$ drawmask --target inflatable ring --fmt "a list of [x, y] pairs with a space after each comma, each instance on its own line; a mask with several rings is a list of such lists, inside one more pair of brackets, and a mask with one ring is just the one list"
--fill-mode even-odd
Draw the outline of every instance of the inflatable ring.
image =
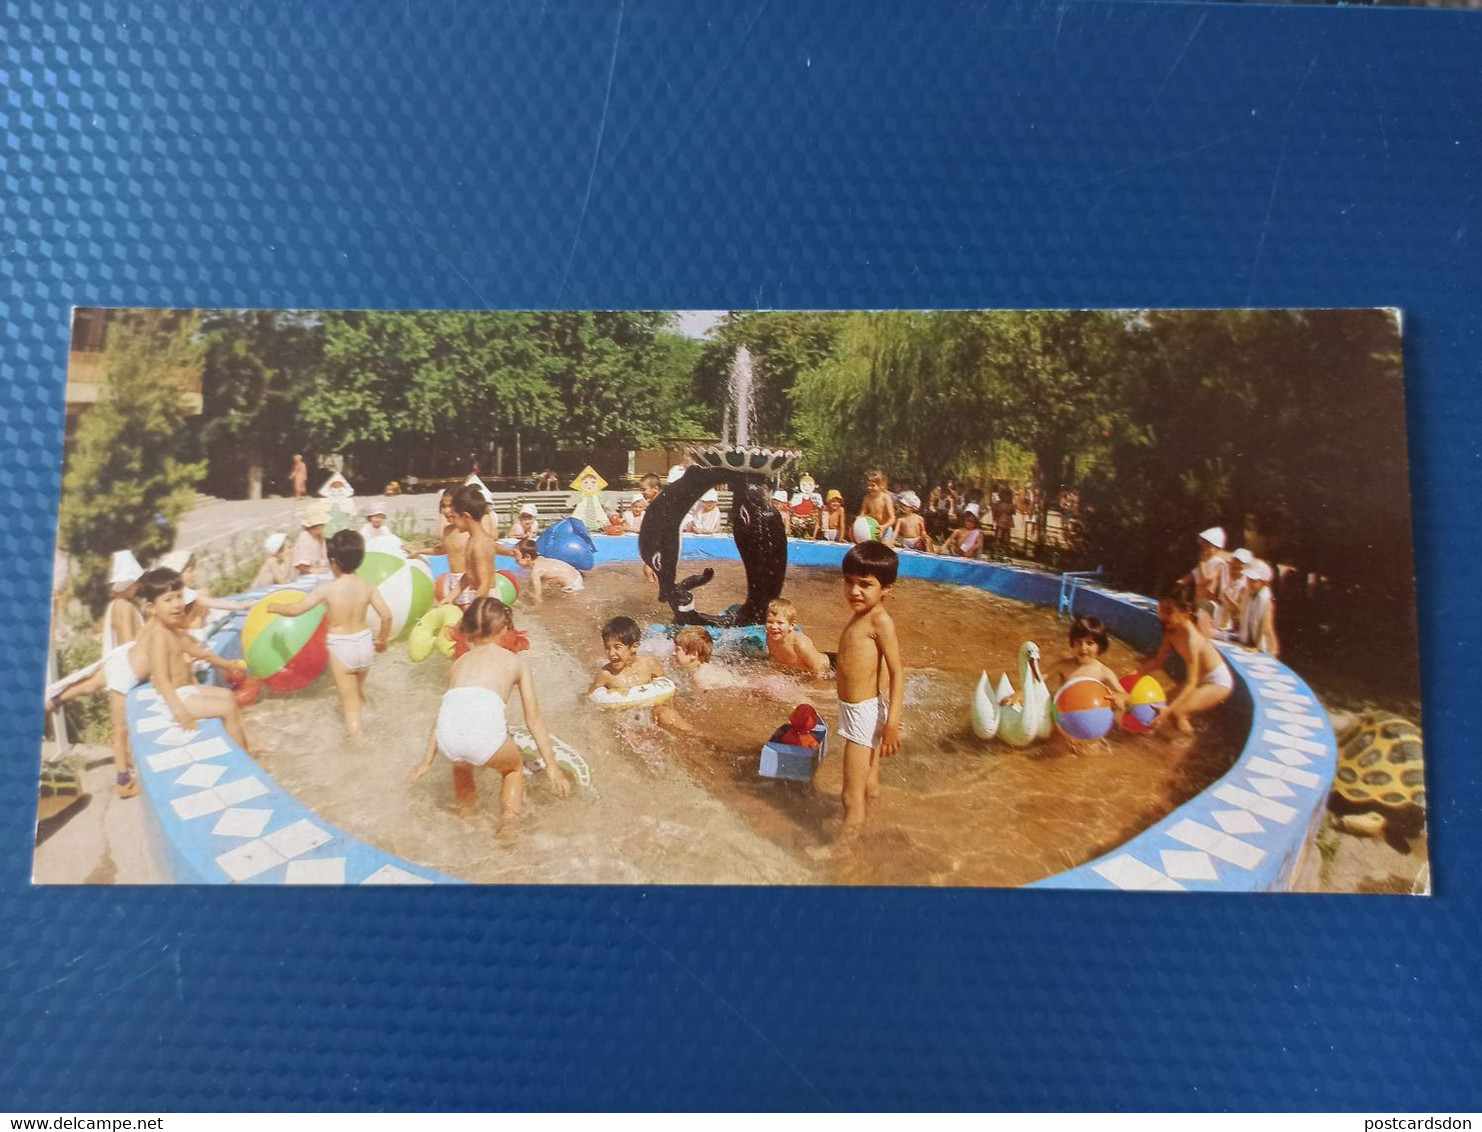
[[599, 688], [590, 694], [589, 699], [595, 706], [612, 709], [626, 709], [652, 707], [664, 703], [673, 698], [677, 690], [673, 682], [666, 677], [659, 677], [652, 681], [621, 692], [607, 688]]
[[417, 621], [408, 637], [408, 653], [414, 662], [424, 661], [434, 649], [447, 657], [453, 654], [453, 641], [445, 630], [455, 628], [462, 621], [462, 610], [452, 605], [438, 605], [426, 613]]

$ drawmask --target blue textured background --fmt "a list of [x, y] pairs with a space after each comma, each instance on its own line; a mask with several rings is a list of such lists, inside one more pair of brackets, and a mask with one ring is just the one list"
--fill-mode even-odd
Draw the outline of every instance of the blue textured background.
[[[1479, 207], [1482, 20], [1478, 13], [1116, 3], [1014, 4], [758, 3], [339, 2], [301, 4], [0, 5], [0, 473], [9, 575], [12, 621], [0, 673], [0, 1109], [622, 1106], [1478, 1108], [1478, 991], [1476, 685], [1478, 439], [1467, 404], [1482, 347]], [[28, 876], [69, 308], [73, 305], [459, 307], [1397, 305], [1405, 308], [1426, 684], [1436, 898], [1226, 898], [1011, 892], [566, 889], [387, 892], [30, 889]]]

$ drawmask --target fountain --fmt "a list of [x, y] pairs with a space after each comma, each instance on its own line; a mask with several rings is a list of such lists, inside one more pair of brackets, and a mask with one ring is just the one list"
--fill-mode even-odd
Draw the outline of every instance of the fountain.
[[[677, 624], [724, 626], [756, 625], [764, 622], [767, 604], [781, 594], [787, 563], [787, 533], [783, 520], [770, 501], [765, 488], [768, 480], [784, 471], [800, 454], [794, 450], [756, 446], [751, 443], [755, 422], [753, 361], [748, 348], [739, 347], [730, 367], [725, 434], [734, 422], [733, 441], [690, 449], [694, 462], [679, 479], [665, 486], [649, 506], [639, 537], [640, 556], [658, 578], [660, 600], [670, 605]], [[713, 579], [713, 569], [677, 581], [681, 522], [706, 490], [727, 484], [733, 494], [731, 526], [747, 577], [747, 601], [715, 615], [699, 613], [694, 606], [693, 591]]]

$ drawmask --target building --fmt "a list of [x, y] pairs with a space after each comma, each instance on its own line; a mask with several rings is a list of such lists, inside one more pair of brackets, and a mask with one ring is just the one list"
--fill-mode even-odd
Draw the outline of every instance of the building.
[[[70, 445], [79, 422], [89, 408], [100, 401], [107, 387], [107, 345], [110, 322], [122, 312], [109, 309], [77, 308], [74, 312], [66, 382], [66, 442]], [[201, 413], [203, 405], [201, 372], [180, 375], [181, 403], [186, 414], [193, 416]]]

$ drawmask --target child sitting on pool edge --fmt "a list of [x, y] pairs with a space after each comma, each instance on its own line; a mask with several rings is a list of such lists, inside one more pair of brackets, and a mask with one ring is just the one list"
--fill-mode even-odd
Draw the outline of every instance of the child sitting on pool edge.
[[508, 730], [506, 715], [509, 696], [518, 687], [526, 724], [543, 760], [553, 792], [564, 799], [571, 791], [567, 774], [558, 766], [526, 662], [497, 643], [511, 626], [510, 611], [496, 598], [487, 596], [473, 600], [464, 611], [461, 628], [470, 646], [469, 652], [454, 662], [422, 762], [408, 773], [408, 785], [428, 772], [440, 749], [453, 765], [455, 795], [460, 812], [471, 812], [476, 797], [472, 771], [483, 766], [501, 774], [501, 817], [519, 817], [524, 797], [523, 758]]
[[[273, 611], [283, 616], [297, 617], [322, 604], [327, 607], [329, 665], [339, 696], [346, 729], [352, 735], [359, 735], [364, 696], [364, 684], [375, 653], [385, 651], [392, 619], [390, 611], [376, 586], [355, 574], [365, 557], [365, 541], [358, 532], [342, 530], [328, 539], [327, 550], [334, 580], [319, 585], [297, 602], [274, 606]], [[380, 631], [373, 638], [367, 615], [372, 608], [379, 619]]]
[[232, 741], [249, 756], [253, 755], [240, 709], [231, 691], [225, 688], [196, 684], [188, 657], [203, 660], [224, 671], [242, 673], [247, 669], [244, 660], [228, 661], [208, 651], [191, 637], [185, 627], [184, 585], [177, 571], [158, 566], [141, 576], [138, 589], [148, 618], [130, 655], [131, 673], [136, 683], [150, 683], [157, 690], [181, 731], [198, 731], [197, 720], [219, 717]]

